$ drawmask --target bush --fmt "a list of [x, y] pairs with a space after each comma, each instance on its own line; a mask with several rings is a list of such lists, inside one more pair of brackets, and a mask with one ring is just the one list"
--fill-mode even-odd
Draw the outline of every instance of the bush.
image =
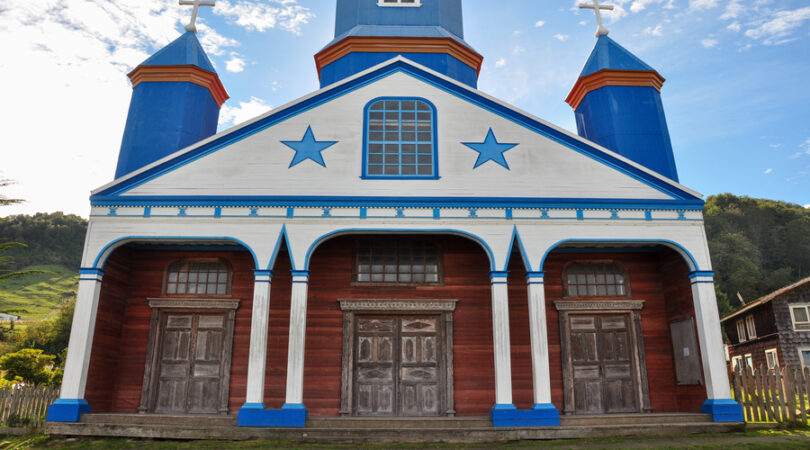
[[23, 382], [36, 385], [43, 384], [51, 384], [55, 374], [51, 368], [55, 357], [52, 355], [43, 354], [42, 350], [29, 348], [5, 355], [0, 358], [0, 370], [5, 371], [4, 379], [8, 381], [15, 381], [21, 378]]

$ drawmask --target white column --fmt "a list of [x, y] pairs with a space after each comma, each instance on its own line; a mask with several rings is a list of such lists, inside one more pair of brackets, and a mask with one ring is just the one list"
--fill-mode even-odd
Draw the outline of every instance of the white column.
[[89, 363], [92, 349], [98, 304], [102, 282], [103, 271], [99, 269], [80, 269], [80, 274], [78, 290], [73, 318], [68, 350], [60, 395], [60, 399], [84, 399]]
[[722, 336], [713, 278], [713, 272], [697, 271], [690, 274], [698, 337], [701, 351], [703, 369], [708, 399], [732, 399], [726, 367]]
[[303, 271], [293, 270], [292, 282], [289, 331], [288, 362], [285, 407], [303, 405], [303, 383], [306, 325], [307, 296], [309, 275], [309, 271]]
[[495, 372], [495, 383], [496, 405], [512, 405], [511, 364], [511, 357], [508, 299], [507, 272], [490, 272], [492, 296], [493, 344]]
[[254, 290], [252, 312], [250, 343], [247, 380], [246, 404], [263, 405], [267, 347], [268, 329], [272, 271], [266, 270], [254, 270]]
[[532, 364], [533, 374], [534, 404], [551, 404], [551, 399], [548, 344], [545, 297], [544, 272], [530, 272], [526, 275], [528, 291], [528, 305], [530, 328]]

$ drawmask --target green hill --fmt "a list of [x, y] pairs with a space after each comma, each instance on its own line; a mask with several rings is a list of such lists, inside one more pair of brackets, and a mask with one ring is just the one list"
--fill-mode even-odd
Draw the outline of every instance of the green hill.
[[78, 280], [78, 271], [57, 265], [26, 266], [23, 270], [39, 270], [48, 271], [52, 273], [33, 274], [0, 281], [0, 312], [5, 312], [21, 316], [24, 320], [39, 319], [49, 314], [60, 302], [64, 297], [75, 290]]

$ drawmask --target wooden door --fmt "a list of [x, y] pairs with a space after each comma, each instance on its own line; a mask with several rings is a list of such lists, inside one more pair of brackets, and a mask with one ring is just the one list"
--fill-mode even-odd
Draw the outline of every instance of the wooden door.
[[354, 394], [353, 414], [361, 416], [438, 416], [442, 411], [442, 399], [446, 393], [442, 391], [443, 353], [441, 346], [441, 316], [369, 316], [357, 315], [356, 319], [354, 344], [355, 364], [352, 383]]
[[616, 413], [640, 411], [636, 394], [637, 381], [632, 345], [630, 316], [626, 314], [613, 315], [609, 314], [571, 314], [569, 328], [570, 336], [570, 360], [573, 384], [574, 413]]
[[180, 413], [213, 414], [219, 413], [221, 393], [225, 373], [225, 341], [227, 336], [226, 323], [226, 313], [201, 314], [197, 313], [168, 313], [163, 316], [156, 385], [154, 407], [153, 411], [157, 413]]

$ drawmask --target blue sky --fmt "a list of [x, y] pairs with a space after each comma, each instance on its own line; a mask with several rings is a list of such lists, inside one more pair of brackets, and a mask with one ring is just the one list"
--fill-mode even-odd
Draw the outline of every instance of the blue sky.
[[[806, 87], [810, 72], [810, 5], [804, 0], [617, 0], [605, 21], [612, 37], [666, 77], [662, 93], [681, 183], [706, 195], [725, 192], [810, 205], [810, 91]], [[180, 34], [191, 10], [168, 0], [0, 0], [0, 78], [7, 90], [0, 115], [5, 143], [0, 148], [0, 176], [19, 181], [2, 194], [27, 199], [24, 205], [3, 208], [0, 215], [63, 210], [87, 217], [89, 191], [112, 180], [131, 91], [126, 73]], [[319, 88], [313, 57], [333, 37], [335, 4], [332, 0], [218, 0], [216, 8], [201, 8], [198, 34], [231, 97], [221, 112], [221, 130], [293, 100]], [[578, 10], [574, 0], [463, 0], [465, 39], [485, 57], [478, 88], [561, 127], [575, 131], [574, 114], [564, 101], [594, 44], [595, 21], [591, 10]]]

